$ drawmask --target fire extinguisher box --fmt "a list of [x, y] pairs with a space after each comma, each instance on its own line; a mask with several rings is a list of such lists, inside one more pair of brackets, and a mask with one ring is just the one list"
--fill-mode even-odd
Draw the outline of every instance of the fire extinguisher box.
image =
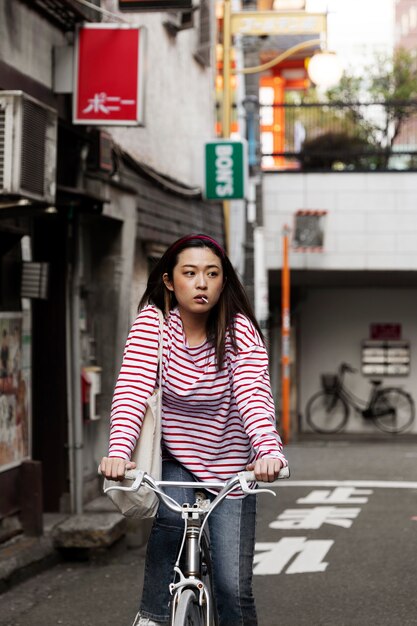
[[97, 401], [97, 397], [101, 392], [101, 376], [102, 368], [97, 366], [87, 366], [82, 369], [82, 393], [83, 415], [84, 419], [91, 420], [97, 420], [101, 417], [98, 411]]

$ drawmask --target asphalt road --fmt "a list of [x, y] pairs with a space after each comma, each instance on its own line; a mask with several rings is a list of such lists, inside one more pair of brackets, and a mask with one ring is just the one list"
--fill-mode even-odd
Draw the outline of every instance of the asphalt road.
[[[398, 626], [417, 625], [417, 446], [413, 441], [397, 443], [393, 442], [312, 442], [288, 446], [287, 452], [292, 470], [291, 479], [274, 487], [277, 497], [258, 495], [259, 510], [255, 573], [255, 586], [260, 626]], [[0, 597], [0, 626], [51, 626], [59, 624], [74, 626], [131, 626], [135, 612], [142, 580], [143, 550], [129, 550], [121, 545], [87, 563], [63, 563], [19, 585]]]

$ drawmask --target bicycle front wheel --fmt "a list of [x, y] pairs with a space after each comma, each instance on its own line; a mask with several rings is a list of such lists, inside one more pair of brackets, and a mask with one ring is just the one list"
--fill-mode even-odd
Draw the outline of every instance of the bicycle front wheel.
[[185, 589], [179, 597], [178, 604], [175, 613], [174, 626], [204, 626], [204, 618], [202, 608], [199, 606], [196, 594], [192, 589]]
[[306, 420], [309, 425], [314, 431], [322, 434], [339, 432], [346, 424], [348, 418], [349, 410], [345, 401], [337, 395], [333, 393], [324, 391], [320, 391], [311, 397], [306, 406]]
[[401, 389], [397, 388], [382, 389], [376, 398], [372, 409], [375, 414], [373, 420], [377, 427], [382, 431], [395, 434], [405, 430], [414, 422], [415, 412], [414, 403], [410, 395]]

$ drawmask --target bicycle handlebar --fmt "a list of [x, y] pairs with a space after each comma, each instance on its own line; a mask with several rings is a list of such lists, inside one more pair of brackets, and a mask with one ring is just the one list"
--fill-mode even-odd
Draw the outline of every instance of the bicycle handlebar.
[[[190, 482], [186, 484], [191, 488], [195, 487], [210, 488], [224, 488], [230, 481], [234, 481], [237, 477], [241, 477], [248, 482], [262, 482], [257, 480], [253, 471], [242, 471], [237, 474], [227, 481], [225, 482]], [[137, 469], [125, 471], [125, 478], [132, 480], [136, 479], [141, 470]], [[278, 479], [287, 479], [290, 475], [289, 467], [283, 467], [279, 472]], [[167, 485], [171, 484], [170, 481], [155, 481], [157, 485], [167, 486]], [[150, 475], [144, 473], [145, 477]]]
[[[174, 481], [155, 481], [151, 476], [140, 470], [134, 469], [125, 472], [125, 478], [133, 481], [132, 487], [128, 487], [116, 485], [108, 487], [103, 491], [106, 493], [111, 490], [130, 491], [138, 491], [144, 483], [156, 493], [159, 499], [170, 509], [175, 512], [182, 513], [183, 507], [169, 496], [165, 492], [161, 487], [172, 486], [180, 486], [186, 488], [199, 488], [208, 489], [213, 488], [220, 489], [220, 491], [211, 503], [209, 508], [212, 509], [230, 493], [240, 486], [244, 493], [249, 494], [270, 493], [275, 496], [276, 495], [272, 490], [266, 489], [252, 489], [248, 486], [248, 482], [257, 482], [253, 471], [244, 471], [240, 472], [225, 482], [196, 482], [192, 481], [188, 482]], [[279, 480], [289, 478], [290, 474], [288, 466], [280, 469], [278, 476]]]

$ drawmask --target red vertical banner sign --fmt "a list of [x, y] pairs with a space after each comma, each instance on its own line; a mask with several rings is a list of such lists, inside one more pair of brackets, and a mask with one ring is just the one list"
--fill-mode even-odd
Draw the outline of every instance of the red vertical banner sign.
[[289, 229], [286, 225], [283, 230], [283, 249], [282, 272], [282, 326], [281, 330], [282, 344], [281, 356], [282, 374], [281, 421], [281, 430], [284, 443], [289, 443], [291, 434], [290, 413], [290, 315], [290, 281], [289, 258]]
[[87, 24], [78, 28], [75, 45], [73, 119], [74, 124], [105, 125], [144, 125], [144, 61], [146, 32], [143, 27], [99, 23], [101, 24]]

